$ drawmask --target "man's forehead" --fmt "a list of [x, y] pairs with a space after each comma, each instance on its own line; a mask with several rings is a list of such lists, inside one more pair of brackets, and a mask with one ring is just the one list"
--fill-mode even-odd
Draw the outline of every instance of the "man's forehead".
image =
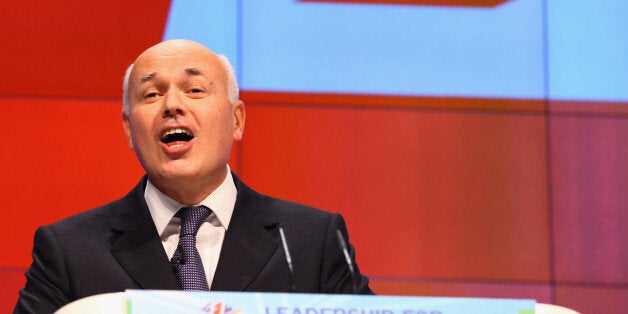
[[157, 80], [168, 79], [179, 76], [184, 77], [190, 77], [197, 76], [206, 78], [212, 81], [217, 80], [226, 82], [226, 70], [224, 66], [217, 56], [210, 50], [204, 46], [194, 42], [183, 40], [175, 40], [161, 43], [150, 48], [145, 51], [136, 59], [131, 75], [131, 83], [140, 84]]
[[146, 50], [139, 55], [135, 61], [135, 64], [150, 64], [158, 62], [175, 63], [183, 63], [190, 62], [206, 64], [213, 64], [217, 57], [211, 50], [197, 43], [188, 41], [168, 41], [154, 46]]
[[187, 53], [214, 54], [210, 49], [199, 43], [193, 41], [187, 40], [169, 40], [157, 44], [147, 49], [140, 54], [140, 58], [144, 55], [163, 55]]

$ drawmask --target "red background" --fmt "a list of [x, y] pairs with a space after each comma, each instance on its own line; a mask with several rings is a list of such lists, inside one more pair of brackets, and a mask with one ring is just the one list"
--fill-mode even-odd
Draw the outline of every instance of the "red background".
[[[334, 95], [295, 93], [277, 93], [244, 90], [241, 96], [247, 107], [247, 121], [244, 140], [235, 149], [230, 165], [247, 183], [261, 192], [342, 213], [347, 219], [352, 242], [357, 248], [359, 266], [371, 278], [374, 291], [384, 294], [534, 298], [540, 302], [564, 305], [585, 313], [620, 313], [628, 309], [628, 273], [626, 265], [627, 172], [628, 104], [534, 100], [434, 98], [364, 95]], [[74, 1], [43, 3], [34, 6], [16, 2], [3, 4], [1, 42], [0, 109], [4, 117], [0, 126], [4, 147], [0, 156], [0, 201], [5, 207], [0, 225], [1, 254], [0, 259], [0, 313], [11, 311], [29, 265], [34, 228], [121, 197], [138, 181], [143, 171], [126, 145], [120, 121], [120, 86], [124, 70], [140, 51], [161, 40], [169, 5], [166, 1]]]

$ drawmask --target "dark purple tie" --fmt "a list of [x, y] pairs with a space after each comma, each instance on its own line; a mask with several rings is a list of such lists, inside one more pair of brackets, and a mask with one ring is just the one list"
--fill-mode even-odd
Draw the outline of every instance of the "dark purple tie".
[[175, 216], [181, 218], [181, 227], [179, 243], [171, 261], [175, 273], [181, 286], [182, 290], [198, 290], [209, 291], [208, 285], [201, 258], [196, 247], [196, 236], [200, 227], [210, 214], [210, 209], [204, 206], [194, 206], [192, 207], [184, 207], [179, 210]]

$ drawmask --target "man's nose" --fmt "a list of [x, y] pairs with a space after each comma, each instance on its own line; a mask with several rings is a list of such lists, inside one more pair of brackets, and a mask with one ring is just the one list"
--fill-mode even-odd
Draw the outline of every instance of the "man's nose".
[[171, 117], [175, 117], [178, 115], [184, 115], [185, 111], [182, 103], [180, 99], [175, 95], [168, 93], [165, 97], [163, 104], [163, 109], [162, 116], [165, 118]]

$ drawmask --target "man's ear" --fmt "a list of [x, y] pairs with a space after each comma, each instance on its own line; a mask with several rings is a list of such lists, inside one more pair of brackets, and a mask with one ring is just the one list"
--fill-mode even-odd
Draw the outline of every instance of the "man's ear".
[[245, 109], [243, 101], [239, 100], [233, 104], [232, 109], [234, 125], [233, 137], [234, 141], [239, 141], [242, 139], [244, 130], [245, 120]]
[[131, 135], [130, 123], [129, 118], [126, 112], [122, 111], [121, 117], [122, 117], [123, 126], [126, 137], [128, 142], [128, 146], [130, 150], [134, 151]]

